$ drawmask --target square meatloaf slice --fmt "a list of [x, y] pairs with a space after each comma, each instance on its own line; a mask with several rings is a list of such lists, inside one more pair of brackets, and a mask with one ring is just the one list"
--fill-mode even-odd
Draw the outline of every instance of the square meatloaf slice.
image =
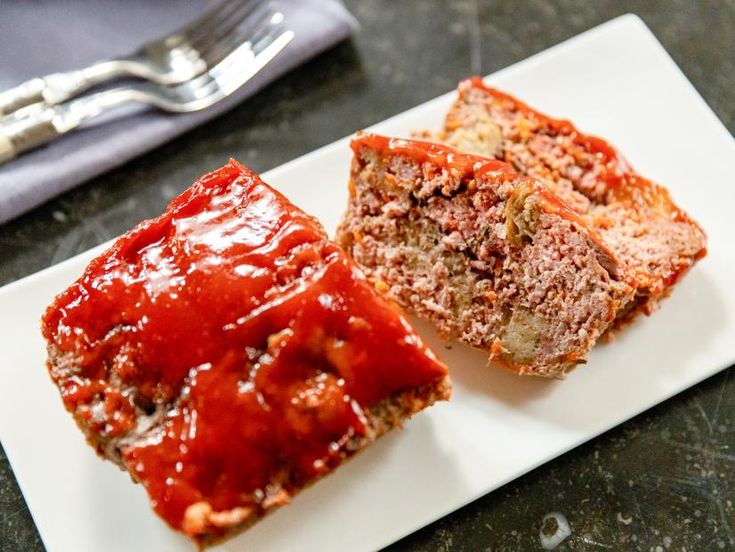
[[639, 312], [650, 314], [685, 272], [706, 253], [706, 236], [700, 227], [673, 203], [667, 190], [636, 173], [617, 150], [602, 139], [584, 134], [568, 121], [550, 118], [511, 96], [484, 84], [481, 78], [472, 78], [460, 83], [458, 97], [447, 115], [441, 139], [465, 152], [493, 157], [510, 163], [518, 172], [540, 179], [577, 211], [589, 226], [598, 232], [625, 267], [636, 290], [636, 298], [620, 316], [620, 323], [630, 320]]
[[510, 165], [483, 157], [463, 154], [452, 148], [427, 142], [396, 139], [364, 134], [354, 139], [348, 210], [338, 231], [338, 239], [371, 277], [405, 307], [433, 321], [442, 333], [490, 352], [490, 358], [523, 375], [560, 376], [585, 360], [591, 347], [633, 298], [634, 289], [627, 283], [624, 268], [605, 242], [571, 209], [540, 182], [517, 173]]
[[204, 177], [172, 202], [161, 217], [141, 223], [90, 264], [80, 279], [55, 299], [43, 317], [43, 331], [48, 343], [48, 368], [66, 406], [99, 454], [114, 462], [145, 486], [156, 512], [174, 528], [205, 544], [250, 525], [388, 430], [435, 401], [449, 398], [447, 371], [409, 325], [397, 306], [381, 296], [338, 245], [330, 241], [319, 223], [234, 160]]

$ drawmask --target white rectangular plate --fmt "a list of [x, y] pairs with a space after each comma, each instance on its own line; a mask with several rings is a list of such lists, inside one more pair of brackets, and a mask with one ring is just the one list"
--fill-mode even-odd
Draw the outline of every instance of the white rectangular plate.
[[[455, 397], [413, 418], [402, 431], [394, 431], [248, 532], [220, 546], [220, 550], [372, 550], [389, 544], [732, 364], [735, 359], [735, 194], [735, 142], [645, 26], [635, 16], [624, 16], [493, 75], [487, 80], [548, 113], [572, 119], [581, 129], [611, 139], [643, 174], [668, 186], [677, 202], [702, 224], [709, 235], [709, 255], [687, 276], [669, 300], [652, 317], [640, 320], [611, 344], [596, 347], [588, 363], [562, 382], [525, 379], [485, 365], [485, 356], [456, 344], [448, 351], [424, 323], [417, 326], [450, 367]], [[64, 408], [44, 369], [45, 347], [39, 331], [39, 317], [52, 298], [78, 277], [98, 248], [6, 287], [0, 293], [0, 437], [48, 551], [191, 550], [191, 545], [164, 525], [151, 511], [144, 491], [114, 466], [95, 457]], [[263, 177], [333, 231], [346, 203], [346, 185], [350, 153], [347, 138], [269, 172]], [[411, 130], [439, 126], [454, 94], [448, 94], [379, 124], [373, 130], [390, 135], [407, 135]]]

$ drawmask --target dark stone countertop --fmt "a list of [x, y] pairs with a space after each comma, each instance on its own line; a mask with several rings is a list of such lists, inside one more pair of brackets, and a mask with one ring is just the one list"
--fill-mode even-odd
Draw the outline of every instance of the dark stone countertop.
[[[625, 12], [635, 12], [642, 17], [731, 132], [735, 127], [735, 4], [730, 0], [624, 2], [575, 0], [455, 1], [346, 0], [363, 27], [350, 42], [346, 42], [280, 80], [232, 112], [45, 205], [0, 228], [0, 284], [8, 283], [72, 256], [125, 231], [141, 219], [158, 214], [168, 201], [200, 175], [234, 156], [261, 172], [454, 88], [458, 80], [470, 74], [488, 74]], [[557, 550], [735, 550], [735, 379], [731, 368], [391, 546], [390, 551], [540, 550], [539, 529], [544, 515], [555, 510], [566, 515], [573, 533]], [[0, 551], [44, 549], [4, 455], [0, 450]]]

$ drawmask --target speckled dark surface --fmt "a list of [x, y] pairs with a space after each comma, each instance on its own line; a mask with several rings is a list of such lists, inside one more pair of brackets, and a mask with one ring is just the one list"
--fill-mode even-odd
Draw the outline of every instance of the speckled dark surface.
[[[624, 12], [639, 13], [731, 132], [735, 129], [735, 4], [732, 0], [616, 2], [578, 0], [448, 1], [346, 0], [363, 27], [352, 39], [284, 78], [232, 112], [0, 228], [0, 284], [8, 283], [79, 253], [126, 230], [141, 219], [159, 213], [168, 201], [201, 174], [234, 156], [260, 172], [452, 89], [458, 80], [470, 74], [493, 72]], [[735, 550], [735, 381], [732, 368], [389, 547], [390, 551], [540, 550], [539, 530], [545, 513], [559, 511], [567, 517], [573, 533], [557, 550]], [[0, 450], [0, 551], [44, 550], [4, 455]]]

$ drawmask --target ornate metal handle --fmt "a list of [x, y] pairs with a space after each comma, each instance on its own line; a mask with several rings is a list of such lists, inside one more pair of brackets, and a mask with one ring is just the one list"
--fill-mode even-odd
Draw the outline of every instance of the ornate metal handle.
[[43, 78], [34, 78], [4, 92], [0, 93], [0, 116], [14, 112], [26, 106], [43, 101], [44, 99], [43, 93], [46, 87], [46, 84]]
[[[0, 120], [0, 164], [13, 159], [21, 153], [34, 148], [55, 138], [61, 134], [55, 123], [56, 114], [53, 108], [35, 109], [29, 108], [33, 112], [18, 116], [12, 115]], [[23, 114], [23, 110], [17, 113]]]
[[111, 60], [97, 63], [83, 69], [73, 71], [49, 74], [43, 77], [34, 78], [0, 94], [0, 117], [7, 115], [32, 104], [43, 102], [49, 105], [57, 105], [69, 99], [99, 83], [123, 74], [132, 63], [127, 60]]
[[0, 119], [0, 164], [9, 161], [24, 152], [37, 147], [75, 129], [85, 122], [109, 110], [133, 101], [145, 101], [134, 87], [120, 87], [92, 94], [53, 106], [42, 103], [28, 106]]

